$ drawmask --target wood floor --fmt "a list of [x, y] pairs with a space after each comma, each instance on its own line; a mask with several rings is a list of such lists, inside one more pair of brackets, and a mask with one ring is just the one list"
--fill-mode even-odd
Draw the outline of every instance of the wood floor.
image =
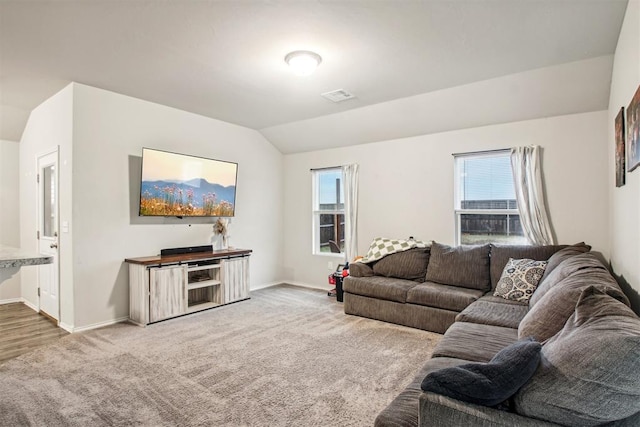
[[0, 305], [0, 365], [6, 361], [28, 352], [40, 346], [51, 343], [68, 334], [69, 333], [56, 326], [44, 316], [34, 311], [22, 303], [12, 303], [8, 304]]

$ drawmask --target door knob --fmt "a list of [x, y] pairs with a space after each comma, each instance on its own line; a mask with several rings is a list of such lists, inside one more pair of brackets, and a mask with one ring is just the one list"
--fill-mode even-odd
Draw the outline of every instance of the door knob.
[[50, 246], [50, 248], [57, 248], [58, 246], [58, 244], [56, 243], [51, 243]]

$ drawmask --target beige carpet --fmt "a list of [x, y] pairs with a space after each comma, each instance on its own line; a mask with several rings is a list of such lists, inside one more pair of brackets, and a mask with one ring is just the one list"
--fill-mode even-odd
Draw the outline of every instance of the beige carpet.
[[64, 337], [55, 344], [41, 348], [0, 365], [0, 426], [38, 425], [47, 426], [75, 425], [80, 426], [127, 425], [168, 426], [371, 426], [376, 416], [404, 387], [428, 358], [441, 335], [343, 314], [341, 305], [321, 291], [283, 285], [253, 292], [250, 300], [142, 328], [125, 323]]

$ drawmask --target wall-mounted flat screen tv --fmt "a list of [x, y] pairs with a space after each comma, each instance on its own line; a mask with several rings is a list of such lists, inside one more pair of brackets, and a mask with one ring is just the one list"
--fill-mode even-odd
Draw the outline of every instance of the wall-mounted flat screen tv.
[[140, 192], [140, 203], [139, 216], [211, 217], [233, 217], [235, 213], [235, 208], [237, 173], [237, 163], [223, 161], [152, 149], [143, 148], [142, 159], [142, 174]]

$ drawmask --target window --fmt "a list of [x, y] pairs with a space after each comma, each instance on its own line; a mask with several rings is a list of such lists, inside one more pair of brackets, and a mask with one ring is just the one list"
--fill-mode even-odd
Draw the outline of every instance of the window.
[[519, 213], [516, 202], [514, 185], [510, 159], [510, 153], [508, 150], [481, 154], [455, 155], [455, 181], [456, 195], [455, 200], [456, 230], [456, 244], [483, 244], [491, 242], [505, 244], [527, 244], [520, 221]]
[[342, 171], [339, 167], [312, 171], [313, 177], [313, 254], [341, 253], [344, 251], [345, 217], [343, 194]]

